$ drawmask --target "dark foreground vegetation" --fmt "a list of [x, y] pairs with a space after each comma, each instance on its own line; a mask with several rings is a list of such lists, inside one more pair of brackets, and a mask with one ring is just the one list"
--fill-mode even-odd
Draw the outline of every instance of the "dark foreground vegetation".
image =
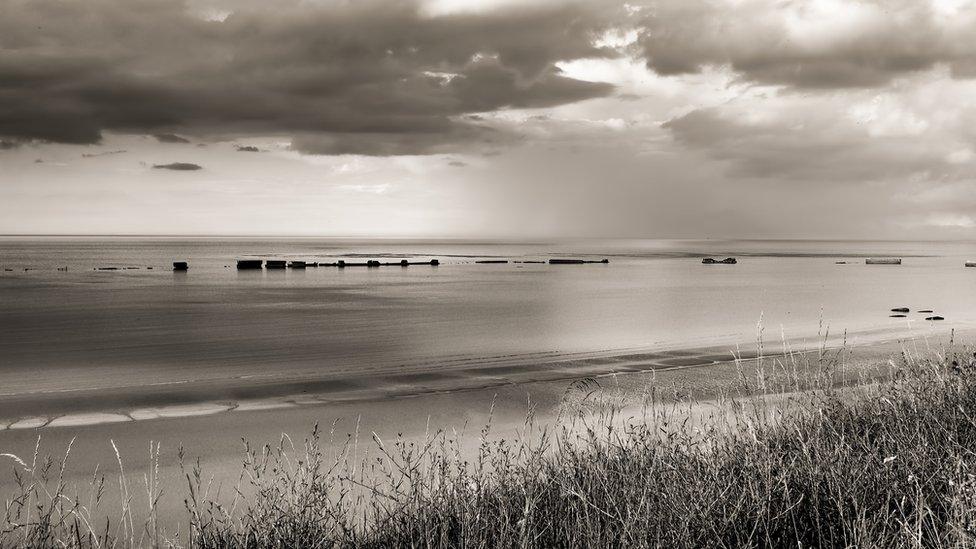
[[[284, 439], [278, 448], [247, 448], [241, 483], [233, 499], [213, 494], [205, 473], [191, 463], [184, 463], [186, 510], [181, 533], [161, 532], [151, 503], [159, 494], [158, 478], [149, 470], [139, 497], [150, 502], [145, 519], [133, 520], [135, 503], [95, 523], [97, 501], [63, 497], [67, 489], [59, 480], [60, 460], [16, 464], [24, 490], [7, 496], [3, 544], [36, 546], [349, 547], [956, 547], [976, 544], [976, 359], [971, 351], [936, 351], [927, 359], [907, 357], [892, 366], [885, 379], [855, 388], [837, 388], [829, 372], [819, 372], [821, 384], [787, 395], [765, 389], [756, 397], [723, 399], [717, 407], [667, 403], [652, 391], [639, 410], [592, 410], [560, 425], [507, 442], [492, 437], [487, 427], [470, 452], [442, 433], [422, 442], [372, 440], [366, 457], [352, 450], [354, 439], [343, 449], [320, 450], [320, 440], [331, 435], [315, 433], [301, 446]], [[581, 384], [585, 401], [597, 387]], [[776, 364], [790, 379], [789, 364]], [[123, 482], [115, 489], [136, 491]], [[104, 481], [94, 480], [95, 489], [104, 489]]]

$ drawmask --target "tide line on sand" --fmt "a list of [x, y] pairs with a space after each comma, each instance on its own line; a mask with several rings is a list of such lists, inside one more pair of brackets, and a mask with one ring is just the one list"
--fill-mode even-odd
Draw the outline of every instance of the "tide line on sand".
[[294, 406], [293, 402], [262, 400], [260, 401], [248, 401], [232, 404], [209, 402], [186, 405], [178, 405], [139, 409], [128, 412], [98, 412], [74, 413], [52, 416], [36, 416], [0, 421], [0, 430], [12, 430], [67, 427], [76, 427], [156, 419], [211, 415], [233, 410], [262, 410]]
[[260, 400], [242, 401], [238, 403], [234, 409], [236, 411], [248, 411], [267, 410], [289, 408], [297, 406], [296, 403], [284, 400], [270, 399], [264, 399]]
[[224, 412], [234, 408], [234, 405], [207, 402], [197, 404], [179, 405], [151, 408], [147, 408], [135, 410], [128, 414], [134, 420], [141, 420], [208, 415]]
[[50, 421], [46, 426], [49, 427], [73, 427], [98, 424], [127, 422], [133, 419], [123, 414], [95, 412], [97, 413], [87, 413], [71, 414], [60, 416]]
[[31, 429], [43, 427], [49, 422], [49, 418], [45, 417], [30, 417], [21, 419], [10, 424], [7, 428], [12, 430], [17, 429]]

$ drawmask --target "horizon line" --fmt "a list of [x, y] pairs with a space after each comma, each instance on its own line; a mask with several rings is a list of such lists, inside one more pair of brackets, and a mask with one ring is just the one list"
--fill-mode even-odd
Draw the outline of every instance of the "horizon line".
[[712, 237], [708, 236], [690, 237], [605, 236], [585, 236], [537, 237], [485, 236], [384, 235], [358, 235], [354, 234], [338, 235], [292, 234], [160, 234], [136, 233], [0, 233], [0, 238], [56, 238], [60, 237], [73, 238], [278, 238], [369, 239], [420, 240], [424, 239], [441, 240], [515, 241], [524, 242], [537, 242], [575, 240], [685, 240], [744, 241], [818, 241], [905, 242], [976, 242], [974, 238], [925, 238], [919, 239], [854, 237], [850, 238], [822, 237], [796, 237], [786, 238], [764, 237]]

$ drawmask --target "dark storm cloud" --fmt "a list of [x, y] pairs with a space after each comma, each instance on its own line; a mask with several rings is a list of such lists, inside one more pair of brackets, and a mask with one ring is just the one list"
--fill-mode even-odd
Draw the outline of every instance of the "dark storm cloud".
[[244, 146], [238, 145], [234, 148], [239, 152], [261, 152], [261, 151], [258, 147], [252, 146]]
[[185, 144], [190, 143], [190, 141], [176, 134], [163, 133], [161, 134], [154, 134], [153, 137], [161, 143], [170, 143]]
[[694, 74], [709, 66], [728, 66], [747, 81], [804, 88], [842, 88], [882, 86], [900, 76], [946, 63], [956, 77], [973, 77], [976, 65], [976, 27], [972, 19], [940, 17], [928, 3], [914, 0], [883, 0], [846, 3], [843, 9], [819, 8], [808, 2], [783, 2], [776, 0], [754, 0], [743, 2], [666, 0], [654, 3], [644, 11], [639, 47], [649, 68], [663, 75]]
[[458, 133], [470, 141], [485, 129], [462, 120], [466, 113], [512, 107], [544, 107], [609, 95], [614, 86], [565, 78], [554, 66], [555, 61], [616, 55], [613, 50], [594, 46], [594, 41], [619, 15], [619, 8], [584, 4], [509, 8], [493, 12], [429, 16], [414, 2], [371, 0], [322, 4], [294, 1], [258, 4], [236, 10], [223, 20], [208, 20], [199, 14], [208, 6], [164, 0], [0, 0], [0, 136], [10, 139], [78, 143], [98, 143], [103, 131], [153, 134], [160, 142], [181, 142], [176, 133], [200, 136], [287, 134], [298, 136], [297, 149], [373, 154], [425, 153], [454, 146]]
[[453, 79], [450, 86], [453, 93], [460, 101], [464, 111], [487, 111], [502, 107], [549, 107], [595, 97], [607, 96], [614, 90], [614, 86], [605, 83], [581, 81], [561, 76], [558, 69], [552, 67], [539, 74], [530, 85], [521, 84], [522, 77], [518, 70], [504, 66], [500, 61], [491, 61], [471, 64], [463, 77]]
[[158, 164], [153, 166], [154, 169], [161, 169], [179, 171], [193, 171], [200, 170], [203, 168], [199, 165], [191, 163], [179, 162], [163, 164]]

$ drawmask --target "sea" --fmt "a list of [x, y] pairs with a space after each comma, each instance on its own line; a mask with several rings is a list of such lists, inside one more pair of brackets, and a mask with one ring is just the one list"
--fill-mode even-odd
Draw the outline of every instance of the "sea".
[[[474, 377], [464, 373], [502, 367], [549, 377], [573, 359], [662, 350], [749, 347], [764, 339], [769, 347], [830, 334], [854, 341], [869, 334], [923, 334], [976, 328], [976, 268], [964, 268], [965, 261], [976, 259], [976, 242], [931, 242], [771, 240], [568, 240], [545, 242], [499, 242], [452, 240], [302, 238], [76, 237], [2, 237], [0, 245], [0, 414], [44, 413], [55, 408], [87, 408], [149, 402], [154, 398], [174, 402], [326, 392], [353, 398], [370, 388], [372, 380], [397, 378], [402, 392], [434, 375], [461, 386]], [[409, 260], [411, 266], [237, 270], [237, 258], [299, 260], [322, 263]], [[606, 263], [550, 265], [550, 258], [608, 259]], [[900, 257], [902, 265], [867, 265], [867, 257]], [[703, 265], [702, 257], [736, 257], [736, 265]], [[173, 261], [187, 261], [188, 271], [173, 271]], [[892, 309], [904, 307], [910, 311], [894, 318]]]

